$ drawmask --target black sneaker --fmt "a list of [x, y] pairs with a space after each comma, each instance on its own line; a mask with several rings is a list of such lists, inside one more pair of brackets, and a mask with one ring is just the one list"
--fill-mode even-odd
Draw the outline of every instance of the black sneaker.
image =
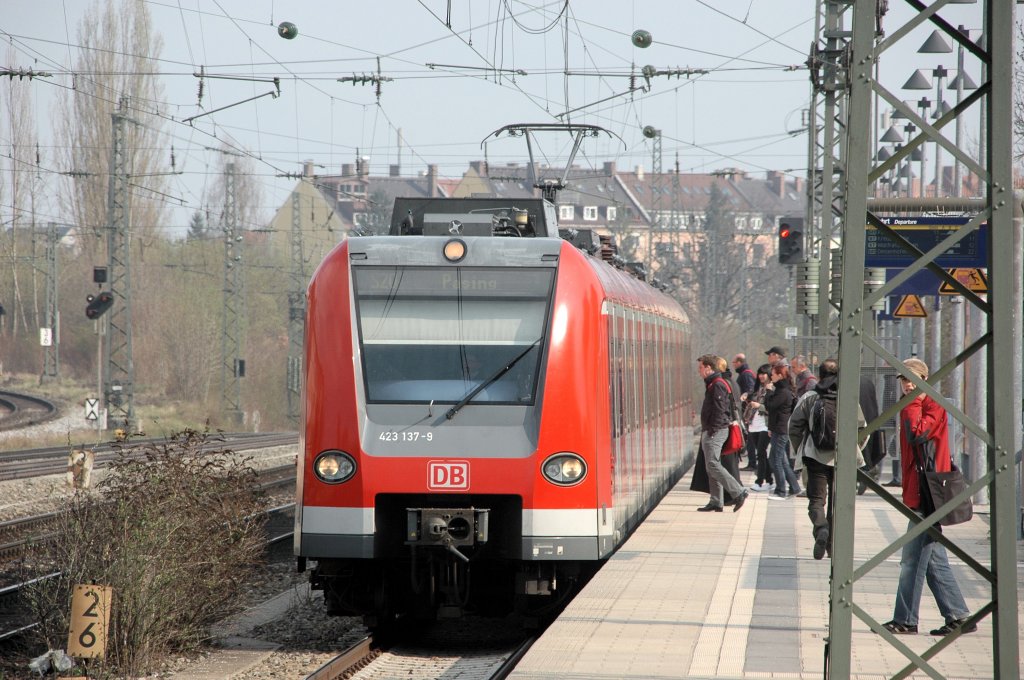
[[966, 627], [967, 618], [950, 621], [940, 628], [929, 631], [931, 635], [944, 636], [959, 630], [963, 634], [972, 633], [977, 631], [977, 624], [973, 623]]
[[897, 635], [916, 634], [918, 633], [918, 625], [910, 625], [904, 624], [894, 621], [890, 621], [883, 624], [882, 625], [885, 629], [892, 633]]
[[816, 560], [822, 560], [828, 550], [829, 531], [823, 528], [816, 537], [813, 549], [813, 558]]
[[697, 512], [723, 512], [724, 510], [722, 506], [710, 503], [707, 504], [707, 505], [697, 508]]

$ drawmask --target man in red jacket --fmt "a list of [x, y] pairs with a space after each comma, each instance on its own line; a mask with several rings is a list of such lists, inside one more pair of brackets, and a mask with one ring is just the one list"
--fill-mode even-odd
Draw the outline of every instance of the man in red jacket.
[[[894, 634], [916, 634], [918, 630], [919, 605], [926, 580], [946, 623], [941, 627], [930, 631], [932, 635], [945, 635], [961, 629], [963, 633], [975, 632], [977, 626], [964, 627], [970, 613], [950, 566], [944, 547], [925, 533], [905, 545], [902, 552], [900, 576], [892, 620], [882, 625]], [[950, 471], [951, 463], [948, 435], [947, 414], [943, 407], [922, 392], [900, 412], [901, 433], [900, 440], [903, 500], [905, 505], [922, 515], [921, 489], [914, 448], [929, 440], [934, 446], [936, 471]], [[928, 366], [921, 360], [912, 358], [903, 362], [904, 367], [923, 381], [928, 378]], [[907, 395], [916, 389], [916, 383], [901, 374], [900, 381], [903, 394]]]

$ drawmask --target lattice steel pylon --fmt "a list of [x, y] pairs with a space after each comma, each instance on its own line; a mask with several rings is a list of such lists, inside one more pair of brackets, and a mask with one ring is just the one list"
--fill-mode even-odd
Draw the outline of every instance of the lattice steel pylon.
[[665, 185], [662, 170], [662, 136], [660, 130], [654, 130], [651, 137], [652, 143], [652, 158], [651, 179], [648, 184], [651, 195], [650, 204], [650, 223], [648, 237], [648, 259], [647, 264], [648, 276], [652, 277], [658, 268], [655, 263], [660, 262], [659, 249], [661, 234], [663, 228], [662, 211], [662, 199]]
[[829, 0], [819, 0], [816, 5], [815, 33], [816, 38], [807, 62], [812, 83], [808, 122], [809, 149], [808, 160], [807, 202], [805, 212], [805, 238], [809, 238], [810, 248], [804, 251], [819, 260], [818, 279], [818, 304], [811, 335], [826, 335], [833, 308], [827, 294], [830, 278], [830, 249], [841, 228], [845, 184], [842, 175], [845, 156], [847, 89], [844, 85], [844, 61], [847, 46], [841, 24], [841, 14], [848, 3]]
[[[838, 84], [848, 89], [843, 229], [842, 292], [838, 322], [840, 377], [829, 628], [826, 658], [827, 677], [850, 678], [854, 615], [906, 657], [909, 663], [893, 676], [902, 679], [918, 669], [937, 679], [943, 676], [929, 661], [959, 638], [959, 632], [941, 637], [925, 652], [914, 652], [878, 622], [889, 611], [869, 613], [857, 603], [857, 582], [912, 540], [928, 532], [990, 584], [991, 600], [972, 613], [967, 624], [991, 617], [993, 678], [1019, 678], [1016, 528], [1018, 520], [1014, 456], [1019, 447], [1020, 387], [1010, 370], [1020, 326], [1020, 309], [1013, 304], [1014, 288], [1022, 273], [1015, 261], [1014, 197], [1011, 167], [1011, 101], [1014, 25], [1012, 1], [992, 0], [983, 4], [983, 24], [988, 46], [982, 48], [941, 18], [943, 8], [910, 1], [917, 14], [883, 40], [875, 34], [880, 3], [870, 0], [824, 0], [838, 11], [844, 46]], [[921, 518], [855, 466], [857, 442], [881, 426], [922, 392], [930, 396], [986, 447], [987, 472], [935, 514]], [[942, 145], [982, 181], [985, 205], [968, 223], [923, 254], [868, 210], [869, 187], [928, 139]], [[867, 308], [925, 267], [939, 276], [987, 317], [986, 332], [943, 366], [933, 367], [927, 382], [919, 379], [869, 333]], [[876, 80], [873, 70], [881, 55], [914, 29], [928, 21], [965, 47], [987, 70], [978, 89], [948, 113], [929, 123]], [[907, 533], [854, 568], [856, 482], [858, 478], [911, 521]], [[916, 389], [886, 409], [861, 432], [857, 432], [858, 381], [842, 378], [859, 373], [863, 354], [877, 356], [917, 385]], [[990, 489], [990, 565], [985, 565], [933, 528], [949, 508], [983, 488]], [[988, 258], [989, 300], [982, 299], [934, 263], [935, 258], [988, 222]], [[987, 360], [987, 394], [1004, 396], [987, 401], [985, 423], [975, 422], [938, 390], [938, 383], [972, 356], [982, 352]], [[903, 113], [921, 132], [885, 162], [871, 165], [870, 131], [872, 93]], [[879, 289], [866, 295], [862, 284], [868, 224], [915, 258], [914, 263]], [[942, 134], [941, 129], [979, 101], [984, 104], [983, 128], [987, 142], [983, 162], [975, 159]]]
[[58, 292], [57, 223], [50, 222], [47, 230], [45, 256], [45, 306], [43, 324], [43, 329], [48, 328], [50, 333], [49, 344], [44, 346], [43, 366], [40, 376], [40, 383], [55, 380], [60, 381]]
[[109, 313], [105, 315], [106, 334], [103, 356], [103, 385], [104, 401], [107, 411], [107, 423], [110, 428], [126, 426], [130, 429], [136, 425], [134, 410], [134, 369], [132, 349], [130, 243], [130, 165], [125, 128], [128, 122], [133, 122], [128, 116], [128, 97], [121, 97], [118, 111], [111, 114], [113, 131], [108, 196], [108, 278], [114, 301]]
[[300, 203], [301, 197], [297, 189], [291, 195], [292, 213], [291, 233], [290, 237], [291, 253], [290, 285], [288, 295], [288, 331], [289, 349], [287, 359], [286, 383], [288, 407], [288, 418], [297, 425], [301, 414], [301, 360], [303, 355], [306, 301], [306, 277], [304, 265], [303, 243], [301, 225]]
[[241, 404], [241, 378], [244, 374], [245, 366], [242, 356], [242, 319], [243, 291], [241, 234], [239, 228], [235, 163], [227, 162], [225, 168], [225, 200], [222, 224], [224, 243], [224, 275], [222, 328], [222, 409], [226, 416], [236, 424], [240, 424], [243, 419]]

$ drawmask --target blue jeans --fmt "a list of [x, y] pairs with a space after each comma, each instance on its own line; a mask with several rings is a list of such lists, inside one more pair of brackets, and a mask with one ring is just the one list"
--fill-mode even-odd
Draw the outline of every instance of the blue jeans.
[[721, 460], [721, 451], [728, 435], [728, 427], [711, 432], [704, 431], [701, 435], [701, 445], [705, 459], [705, 465], [709, 482], [710, 503], [722, 507], [723, 503], [723, 487], [735, 500], [745, 489], [723, 466]]
[[786, 434], [771, 433], [770, 461], [776, 486], [774, 493], [783, 496], [787, 495], [787, 482], [789, 493], [796, 493], [800, 491], [800, 486], [796, 475], [789, 461], [789, 438]]
[[[925, 580], [946, 623], [967, 617], [970, 613], [949, 564], [945, 548], [925, 532], [903, 547], [898, 589], [895, 603], [893, 620], [904, 625], [917, 625], [919, 620], [919, 608]], [[916, 525], [911, 522], [908, 529]]]

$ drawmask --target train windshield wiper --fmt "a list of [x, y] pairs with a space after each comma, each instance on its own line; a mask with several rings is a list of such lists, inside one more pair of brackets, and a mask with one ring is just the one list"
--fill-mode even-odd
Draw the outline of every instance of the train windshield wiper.
[[447, 411], [445, 415], [447, 420], [451, 420], [459, 410], [467, 404], [479, 393], [484, 389], [495, 382], [511, 369], [515, 364], [529, 353], [532, 349], [538, 345], [542, 338], [540, 337], [524, 350], [516, 356], [493, 375], [489, 378], [481, 383], [467, 394]]

